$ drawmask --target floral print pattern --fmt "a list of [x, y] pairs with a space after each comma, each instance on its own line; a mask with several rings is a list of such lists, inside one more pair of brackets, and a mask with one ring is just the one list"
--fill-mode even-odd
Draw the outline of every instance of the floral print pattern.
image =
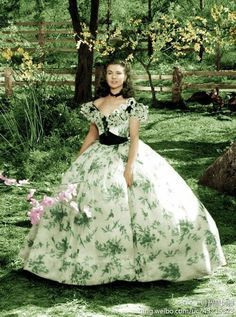
[[[68, 205], [60, 203], [46, 210], [38, 224], [32, 226], [24, 246], [21, 250], [20, 254], [24, 260], [24, 269], [42, 277], [68, 284], [89, 285], [108, 283], [116, 280], [137, 281], [148, 281], [159, 280], [180, 281], [198, 278], [210, 274], [218, 267], [225, 264], [225, 260], [216, 225], [209, 213], [180, 176], [161, 156], [140, 140], [137, 158], [135, 162], [133, 176], [133, 183], [131, 187], [127, 187], [123, 174], [129, 151], [129, 141], [118, 145], [104, 145], [96, 141], [79, 157], [72, 164], [63, 176], [58, 191], [69, 184], [74, 183], [78, 184], [76, 201], [81, 212], [76, 211]], [[144, 122], [147, 117], [147, 107], [131, 98], [103, 120], [104, 116], [91, 102], [83, 105], [81, 111], [90, 122], [95, 122], [99, 130], [99, 134], [103, 133], [105, 128], [120, 136], [128, 136], [129, 124], [129, 118], [133, 116]], [[87, 214], [83, 210], [90, 210], [91, 218]]]

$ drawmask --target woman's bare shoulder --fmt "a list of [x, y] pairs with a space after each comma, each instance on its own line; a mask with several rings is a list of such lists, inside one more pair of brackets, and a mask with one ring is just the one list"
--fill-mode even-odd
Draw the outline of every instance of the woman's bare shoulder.
[[104, 97], [101, 97], [95, 100], [94, 100], [93, 104], [94, 102], [95, 106], [100, 107], [100, 106], [104, 101]]

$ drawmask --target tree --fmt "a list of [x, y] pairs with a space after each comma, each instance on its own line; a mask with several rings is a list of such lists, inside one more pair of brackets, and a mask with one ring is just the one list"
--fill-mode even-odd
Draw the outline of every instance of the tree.
[[8, 24], [10, 19], [11, 21], [15, 13], [18, 12], [20, 4], [19, 5], [19, 0], [14, 0], [10, 1], [6, 0], [2, 0], [1, 2], [0, 9], [0, 27], [6, 27]]
[[[84, 38], [84, 34], [86, 31], [83, 24], [79, 13], [77, 4], [77, 0], [69, 0], [69, 10], [72, 21], [73, 28], [75, 33], [75, 38], [77, 42], [78, 54], [78, 61], [75, 80], [74, 106], [81, 103], [85, 102], [92, 98], [92, 81], [93, 59], [93, 45], [88, 45]], [[99, 0], [91, 0], [90, 14], [89, 31], [91, 40], [96, 40], [96, 33], [98, 26], [98, 20]]]

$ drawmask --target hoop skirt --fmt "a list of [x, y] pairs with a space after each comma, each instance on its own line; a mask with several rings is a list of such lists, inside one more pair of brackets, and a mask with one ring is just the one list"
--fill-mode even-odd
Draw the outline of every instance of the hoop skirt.
[[158, 154], [139, 139], [138, 153], [134, 166], [132, 187], [128, 188], [123, 173], [128, 156], [129, 146], [128, 136], [129, 132], [129, 118], [133, 116], [141, 121], [147, 118], [147, 107], [136, 102], [133, 98], [129, 98], [126, 104], [122, 105], [108, 116], [103, 115], [91, 101], [83, 105], [81, 111], [90, 122], [95, 122], [99, 130], [100, 136], [109, 133], [127, 140], [118, 144], [102, 144], [98, 140], [89, 147], [81, 156], [76, 159], [62, 177], [58, 192], [69, 184], [78, 184], [76, 202], [80, 211], [75, 210], [68, 204], [62, 202], [47, 208], [38, 224], [33, 225], [26, 240], [25, 246], [21, 249], [20, 254], [24, 261], [24, 269], [45, 278], [68, 284], [89, 285], [108, 283], [116, 280], [137, 281], [150, 281], [159, 280], [180, 281], [203, 277], [210, 274], [218, 267], [226, 264], [216, 224], [208, 212], [179, 174]]

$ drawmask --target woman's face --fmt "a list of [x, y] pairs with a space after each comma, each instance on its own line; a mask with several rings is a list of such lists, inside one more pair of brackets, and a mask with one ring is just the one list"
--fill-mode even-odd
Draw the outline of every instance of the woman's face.
[[118, 88], [122, 89], [123, 87], [123, 83], [125, 82], [126, 78], [125, 70], [124, 67], [118, 64], [109, 64], [106, 71], [106, 79], [107, 83], [111, 89], [118, 89]]

